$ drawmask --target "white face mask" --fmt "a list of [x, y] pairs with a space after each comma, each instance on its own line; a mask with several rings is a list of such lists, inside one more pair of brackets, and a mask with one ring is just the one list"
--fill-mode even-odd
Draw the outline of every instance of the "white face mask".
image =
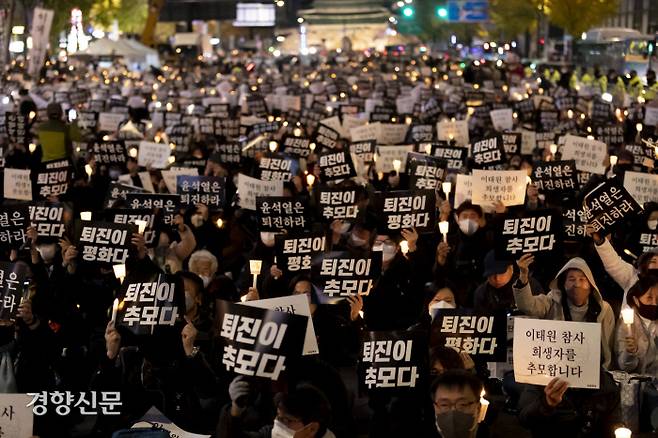
[[198, 276], [202, 279], [204, 287], [208, 287], [209, 284], [211, 280], [211, 277], [202, 275], [200, 275]]
[[388, 245], [384, 244], [382, 249], [383, 251], [383, 262], [387, 262], [391, 260], [395, 257], [397, 250], [396, 252], [397, 249], [395, 245]]
[[37, 251], [38, 251], [41, 257], [45, 262], [49, 262], [53, 260], [55, 256], [56, 252], [57, 249], [56, 244], [43, 244], [45, 245], [40, 245], [37, 247]]
[[433, 318], [436, 313], [437, 310], [442, 309], [454, 309], [456, 308], [455, 304], [447, 302], [448, 301], [441, 300], [430, 305], [428, 309], [429, 313], [429, 315]]
[[275, 236], [276, 234], [272, 232], [260, 232], [260, 237], [263, 244], [267, 247], [273, 247], [275, 243]]
[[271, 434], [271, 438], [294, 438], [295, 431], [288, 427], [276, 418], [274, 421], [273, 428]]
[[656, 229], [658, 226], [658, 220], [649, 220], [648, 222], [647, 220], [647, 225], [650, 230], [656, 230]]
[[192, 224], [195, 228], [197, 228], [203, 225], [204, 220], [202, 215], [198, 214], [195, 214], [191, 216], [190, 220]]
[[472, 219], [463, 219], [458, 221], [458, 224], [461, 231], [465, 234], [469, 236], [472, 235], [478, 230], [479, 226], [478, 222]]
[[359, 237], [353, 234], [351, 234], [349, 240], [352, 245], [356, 247], [361, 247], [365, 245], [367, 243], [366, 240]]

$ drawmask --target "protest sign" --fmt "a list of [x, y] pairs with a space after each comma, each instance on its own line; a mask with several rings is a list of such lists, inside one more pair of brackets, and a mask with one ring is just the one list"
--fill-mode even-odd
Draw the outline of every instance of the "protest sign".
[[655, 127], [658, 125], [658, 107], [652, 106], [645, 106], [644, 124], [648, 126]]
[[505, 312], [499, 312], [495, 314], [473, 315], [463, 310], [453, 309], [439, 309], [433, 319], [431, 333], [431, 345], [443, 345], [468, 354], [484, 361], [500, 361], [505, 360], [507, 348], [507, 316]]
[[518, 259], [522, 255], [528, 253], [549, 253], [555, 251], [561, 239], [561, 228], [560, 217], [551, 211], [536, 211], [525, 213], [524, 217], [510, 217], [499, 220], [496, 229], [496, 252], [500, 259]]
[[138, 166], [149, 167], [156, 169], [163, 169], [170, 165], [169, 158], [171, 153], [171, 149], [169, 145], [164, 143], [160, 143], [141, 141], [139, 144], [138, 158]]
[[10, 262], [0, 262], [0, 321], [15, 320], [18, 310], [18, 306], [22, 303], [23, 299], [27, 299], [29, 282], [28, 277], [32, 275], [28, 265], [24, 263]]
[[634, 169], [649, 168], [654, 168], [655, 149], [645, 144], [628, 144], [624, 145], [624, 149], [629, 151], [633, 154], [634, 158]]
[[29, 438], [33, 437], [33, 429], [34, 415], [32, 407], [29, 406], [32, 399], [32, 394], [20, 394], [8, 393], [6, 394], [0, 394], [0, 410], [3, 414], [0, 417], [0, 429], [5, 437], [20, 438]]
[[27, 135], [29, 131], [29, 123], [27, 117], [14, 112], [5, 112], [5, 129], [11, 143], [23, 146], [27, 144]]
[[72, 168], [68, 159], [63, 159], [42, 163], [40, 169], [37, 173], [34, 183], [38, 197], [44, 199], [53, 196], [59, 196], [67, 193], [72, 176]]
[[562, 160], [575, 160], [576, 166], [579, 171], [584, 171], [601, 175], [605, 173], [606, 167], [607, 147], [605, 143], [595, 140], [567, 134], [565, 137], [565, 142], [562, 148]]
[[9, 205], [5, 206], [0, 206], [0, 245], [15, 246], [19, 246], [24, 243], [26, 240], [25, 230], [29, 227], [29, 214], [28, 207], [24, 205]]
[[311, 355], [318, 354], [319, 350], [318, 346], [309, 304], [309, 297], [304, 294], [274, 298], [254, 300], [244, 302], [243, 305], [289, 313], [296, 315], [301, 315], [307, 317], [307, 323], [302, 355]]
[[309, 226], [305, 207], [301, 200], [288, 197], [278, 197], [268, 196], [264, 197], [258, 196], [256, 199], [256, 208], [258, 219], [258, 223], [260, 231], [276, 231], [298, 229], [303, 229]]
[[138, 422], [133, 425], [131, 429], [137, 429], [162, 430], [167, 431], [171, 438], [211, 438], [211, 435], [205, 435], [188, 432], [182, 429], [165, 416], [163, 413], [153, 406], [146, 413]]
[[527, 174], [524, 170], [516, 171], [480, 170], [475, 169], [472, 175], [472, 202], [477, 205], [491, 205], [497, 201], [502, 202], [505, 206], [524, 205], [527, 183]]
[[287, 155], [295, 157], [306, 158], [310, 155], [311, 151], [310, 146], [311, 140], [310, 138], [293, 136], [285, 136], [281, 143], [281, 150]]
[[238, 185], [237, 183], [240, 207], [249, 210], [256, 210], [256, 197], [281, 196], [283, 195], [283, 181], [262, 181], [258, 179], [250, 177], [240, 173], [238, 176]]
[[178, 214], [180, 203], [180, 195], [176, 194], [157, 194], [145, 193], [129, 192], [125, 194], [128, 208], [135, 209], [145, 209], [154, 210], [156, 216], [161, 223], [167, 226], [173, 226], [174, 222], [174, 216]]
[[8, 168], [4, 168], [3, 173], [3, 190], [4, 198], [8, 199], [23, 200], [32, 201], [32, 183], [30, 177], [30, 170]]
[[434, 137], [434, 126], [430, 124], [419, 124], [415, 125], [412, 125], [409, 132], [409, 138], [411, 142], [418, 143], [425, 142], [429, 142], [433, 141]]
[[364, 141], [356, 142], [352, 142], [349, 147], [351, 153], [363, 160], [364, 164], [372, 164], [374, 160], [374, 155], [376, 151], [376, 140], [366, 140]]
[[434, 146], [433, 156], [446, 160], [447, 164], [447, 169], [457, 171], [461, 170], [466, 165], [468, 153], [468, 149], [463, 147], [456, 147], [446, 146], [442, 144]]
[[377, 136], [376, 140], [379, 145], [395, 145], [403, 143], [406, 137], [406, 134], [408, 130], [408, 125], [404, 124], [382, 123], [378, 123], [377, 132]]
[[521, 154], [522, 138], [522, 134], [518, 132], [507, 132], [500, 135], [502, 140], [503, 148], [506, 155], [514, 155]]
[[576, 241], [584, 240], [588, 237], [586, 232], [587, 218], [583, 208], [578, 208], [575, 206], [571, 205], [569, 206], [564, 206], [562, 210], [563, 235], [565, 240]]
[[60, 204], [37, 203], [29, 206], [30, 225], [37, 229], [39, 240], [50, 241], [56, 242], [63, 237], [65, 231], [64, 214], [64, 207]]
[[594, 227], [594, 231], [603, 234], [608, 234], [615, 225], [639, 213], [642, 209], [631, 195], [615, 180], [609, 179], [605, 182], [600, 184], [586, 195], [584, 199], [585, 214], [589, 224]]
[[296, 161], [290, 157], [279, 154], [270, 154], [270, 155], [262, 157], [259, 162], [259, 179], [263, 181], [290, 181], [293, 175], [297, 173], [297, 169], [298, 167]]
[[223, 209], [225, 202], [225, 178], [217, 176], [197, 176], [177, 175], [177, 192], [180, 196], [181, 205], [185, 205], [190, 207], [200, 203], [208, 206], [210, 211], [217, 211]]
[[139, 192], [143, 193], [147, 191], [142, 188], [119, 182], [110, 182], [104, 203], [104, 208], [110, 208], [116, 204], [124, 202], [126, 199], [126, 194], [130, 192]]
[[374, 281], [381, 273], [382, 257], [381, 252], [372, 252], [370, 257], [356, 257], [347, 252], [330, 252], [319, 258], [313, 260], [312, 271], [313, 284], [318, 287], [319, 291], [330, 298], [360, 295], [368, 295], [372, 289]]
[[318, 210], [319, 209], [322, 217], [328, 222], [338, 219], [343, 220], [351, 220], [356, 219], [359, 213], [359, 209], [357, 203], [357, 190], [352, 188], [345, 189], [339, 188], [330, 188], [320, 187]]
[[489, 112], [491, 119], [493, 127], [498, 131], [507, 131], [513, 129], [513, 112], [512, 108], [505, 108], [493, 110]]
[[319, 158], [319, 164], [321, 172], [321, 179], [324, 181], [333, 181], [347, 179], [357, 175], [353, 164], [351, 156], [345, 149], [340, 151], [330, 151], [321, 154]]
[[321, 232], [312, 232], [310, 233], [286, 234], [280, 234], [275, 237], [275, 249], [277, 265], [282, 270], [292, 273], [297, 273], [301, 271], [311, 271], [313, 257], [319, 256], [324, 252], [326, 245], [326, 236]]
[[308, 317], [283, 311], [272, 310], [237, 304], [222, 300], [216, 300], [217, 320], [220, 326], [219, 337], [224, 346], [221, 361], [227, 371], [231, 371], [243, 375], [267, 378], [275, 381], [279, 379], [281, 372], [289, 368], [291, 358], [299, 357], [303, 349]]
[[131, 246], [131, 242], [132, 234], [137, 232], [137, 228], [133, 225], [114, 224], [109, 222], [92, 221], [81, 221], [77, 220], [76, 225], [77, 232], [76, 235], [77, 247], [80, 259], [86, 262], [101, 262], [113, 264], [125, 264], [128, 257]]
[[403, 331], [392, 332], [376, 331], [364, 332], [362, 337], [360, 361], [363, 366], [359, 367], [360, 385], [364, 385], [370, 390], [389, 390], [406, 388], [411, 389], [422, 388], [422, 378], [425, 370], [424, 359], [427, 349], [427, 342], [419, 332]]
[[418, 233], [434, 231], [436, 222], [435, 190], [409, 190], [407, 191], [376, 192], [378, 218], [379, 222], [378, 227], [381, 232], [385, 234], [390, 232], [394, 234], [398, 233], [403, 229], [408, 229], [415, 228]]
[[455, 194], [454, 199], [453, 208], [458, 208], [464, 201], [468, 200], [472, 200], [473, 196], [472, 189], [473, 179], [471, 175], [457, 174], [455, 184]]
[[608, 145], [614, 145], [616, 146], [624, 144], [624, 125], [599, 125], [594, 127], [593, 132], [594, 135], [597, 140], [607, 144]]
[[211, 155], [210, 160], [212, 161], [216, 161], [223, 164], [235, 165], [240, 164], [241, 160], [241, 156], [242, 148], [238, 142], [223, 142], [215, 147], [215, 152]]
[[471, 155], [472, 155], [476, 165], [481, 168], [486, 168], [501, 164], [505, 161], [505, 153], [501, 138], [497, 136], [495, 137], [487, 138], [473, 143], [471, 147]]
[[98, 112], [92, 111], [79, 111], [78, 116], [76, 120], [78, 127], [82, 130], [95, 131], [97, 126], [98, 120], [98, 116], [99, 118]]
[[376, 159], [375, 157], [377, 171], [387, 173], [395, 170], [394, 163], [396, 160], [400, 162], [400, 170], [403, 171], [406, 167], [407, 154], [413, 151], [414, 145], [405, 145], [397, 146], [387, 145], [381, 146], [381, 145], [377, 147]]
[[156, 231], [155, 222], [156, 216], [153, 210], [149, 209], [134, 209], [105, 209], [105, 214], [108, 221], [117, 224], [131, 224], [137, 226], [136, 221], [143, 221], [147, 224], [143, 234], [145, 242], [147, 246], [152, 246], [155, 240]]
[[133, 271], [123, 281], [119, 295], [120, 303], [117, 313], [116, 320], [117, 327], [124, 327], [136, 335], [153, 335], [157, 328], [174, 326], [185, 315], [184, 292], [182, 285], [177, 283], [172, 276], [165, 274], [141, 271]]
[[367, 125], [358, 126], [350, 129], [350, 136], [352, 142], [359, 142], [371, 140], [377, 141], [378, 131], [378, 125], [374, 124], [365, 124]]
[[97, 125], [100, 132], [114, 132], [118, 130], [121, 123], [128, 118], [126, 114], [111, 112], [101, 112], [98, 116], [98, 121]]
[[409, 177], [409, 186], [410, 190], [434, 190], [438, 188], [445, 179], [446, 173], [446, 161], [435, 157], [420, 153], [410, 152], [407, 159], [407, 174]]
[[569, 388], [586, 388], [599, 389], [600, 370], [601, 328], [600, 323], [592, 323], [522, 318], [515, 318], [514, 325], [514, 338], [513, 353], [514, 377], [517, 382], [541, 385], [547, 385], [553, 378], [558, 377], [569, 382]]
[[97, 165], [101, 165], [116, 166], [122, 169], [126, 169], [126, 164], [128, 156], [124, 141], [120, 140], [113, 141], [106, 141], [94, 142], [87, 151], [93, 153]]
[[337, 145], [338, 140], [340, 135], [339, 132], [325, 125], [321, 124], [318, 128], [316, 135], [316, 141], [317, 145], [329, 149], [334, 149]]
[[638, 204], [643, 205], [648, 202], [658, 202], [658, 175], [637, 172], [629, 171], [624, 172], [624, 187], [632, 197], [636, 200]]
[[576, 165], [573, 159], [568, 161], [554, 161], [538, 162], [534, 167], [531, 177], [533, 182], [541, 192], [573, 192], [577, 187]]
[[446, 120], [438, 122], [436, 126], [437, 132], [437, 137], [439, 141], [454, 141], [457, 146], [466, 146], [469, 142], [468, 122], [465, 120]]
[[268, 114], [266, 103], [264, 99], [261, 95], [257, 94], [248, 95], [246, 101], [249, 112], [251, 114], [258, 117], [266, 117]]
[[176, 194], [178, 189], [177, 186], [177, 178], [180, 176], [198, 176], [199, 172], [197, 168], [183, 167], [171, 167], [170, 169], [161, 171], [161, 174], [167, 188], [168, 192], [172, 194]]

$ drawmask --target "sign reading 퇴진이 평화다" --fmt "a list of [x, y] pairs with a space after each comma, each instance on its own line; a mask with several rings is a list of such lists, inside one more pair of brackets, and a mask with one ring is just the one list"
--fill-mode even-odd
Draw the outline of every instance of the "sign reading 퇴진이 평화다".
[[76, 225], [77, 233], [76, 246], [79, 252], [79, 257], [82, 261], [89, 262], [109, 263], [113, 265], [126, 263], [131, 245], [132, 234], [138, 231], [134, 225], [113, 224], [115, 223], [92, 221], [83, 221], [77, 220]]
[[341, 298], [358, 295], [368, 295], [373, 286], [375, 280], [381, 274], [382, 258], [381, 252], [375, 251], [368, 257], [356, 257], [347, 252], [336, 252], [326, 253], [324, 257], [313, 259], [311, 275], [314, 285], [326, 296], [330, 298]]
[[136, 335], [152, 335], [158, 327], [170, 327], [175, 325], [177, 321], [183, 318], [184, 313], [184, 292], [172, 277], [166, 274], [134, 271], [129, 273], [128, 277], [123, 281], [119, 298], [121, 304], [117, 310], [116, 325], [125, 327]]
[[277, 259], [277, 266], [283, 270], [295, 274], [301, 271], [310, 271], [312, 266], [313, 259], [322, 255], [325, 250], [326, 244], [326, 236], [321, 232], [311, 232], [307, 233], [294, 233], [278, 234], [275, 238], [275, 251]]
[[297, 162], [291, 157], [281, 154], [272, 154], [267, 156], [262, 157], [259, 162], [259, 179], [263, 181], [290, 181], [293, 175], [297, 174]]
[[308, 317], [291, 313], [237, 304], [222, 300], [216, 300], [216, 319], [219, 324], [219, 331], [218, 335], [223, 346], [221, 353], [221, 362], [227, 371], [248, 376], [267, 378], [275, 381], [279, 379], [282, 372], [289, 368], [290, 360], [300, 356], [303, 349]]
[[398, 233], [403, 229], [408, 229], [415, 228], [418, 233], [429, 232], [435, 229], [436, 221], [435, 190], [412, 190], [410, 191], [376, 192], [379, 225], [380, 232], [389, 233], [387, 232]]
[[514, 318], [513, 355], [514, 375], [516, 382], [542, 385], [546, 385], [554, 378], [558, 377], [569, 382], [569, 388], [583, 388], [598, 389], [600, 385], [601, 353], [601, 327], [599, 323], [591, 323], [553, 320], [543, 320], [524, 318]]
[[360, 361], [362, 365], [359, 369], [360, 385], [364, 385], [369, 391], [376, 390], [383, 390], [406, 389], [411, 390], [422, 387], [422, 377], [425, 371], [423, 358], [427, 347], [427, 341], [419, 332], [409, 331], [395, 331], [391, 332], [379, 331], [370, 331], [362, 334]]
[[357, 190], [353, 188], [331, 188], [321, 187], [320, 190], [318, 208], [323, 219], [328, 222], [336, 220], [341, 220], [352, 221], [356, 219], [359, 213], [359, 209], [357, 203]]
[[527, 253], [547, 253], [554, 252], [561, 241], [562, 226], [559, 215], [551, 211], [534, 211], [528, 212], [522, 217], [506, 217], [498, 219], [496, 229], [496, 253], [502, 259], [514, 260]]
[[137, 225], [135, 221], [142, 221], [147, 223], [143, 233], [144, 239], [147, 246], [152, 246], [155, 240], [156, 232], [156, 215], [153, 209], [128, 209], [122, 208], [120, 209], [105, 209], [104, 211], [106, 219], [110, 222], [118, 224], [128, 224]]
[[431, 333], [431, 345], [444, 345], [486, 361], [504, 361], [506, 356], [507, 324], [507, 317], [504, 312], [482, 315], [474, 315], [460, 309], [437, 309], [433, 319]]
[[468, 149], [464, 147], [454, 147], [442, 145], [438, 145], [434, 147], [433, 156], [446, 160], [448, 170], [457, 171], [466, 166], [467, 157], [468, 153]]
[[584, 198], [584, 208], [587, 220], [593, 227], [595, 232], [606, 234], [617, 224], [628, 218], [633, 217], [643, 210], [635, 200], [617, 180], [612, 179], [608, 179], [589, 192]]

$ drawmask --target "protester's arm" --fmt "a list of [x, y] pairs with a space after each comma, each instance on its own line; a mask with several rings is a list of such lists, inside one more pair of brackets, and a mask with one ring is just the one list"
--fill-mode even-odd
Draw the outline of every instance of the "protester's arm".
[[176, 216], [178, 219], [177, 224], [177, 228], [181, 238], [181, 241], [175, 246], [174, 251], [176, 255], [180, 260], [184, 260], [191, 255], [195, 248], [197, 243], [193, 233], [188, 226], [184, 224], [182, 216]]
[[545, 387], [534, 385], [527, 385], [520, 397], [519, 404], [522, 408], [519, 414], [519, 420], [521, 424], [528, 428], [535, 429], [543, 423], [550, 421], [554, 413], [556, 408], [562, 401], [568, 387], [569, 383], [556, 377], [548, 383]]
[[620, 317], [616, 328], [615, 349], [619, 366], [621, 370], [628, 372], [637, 372], [640, 364], [640, 357], [647, 353], [645, 351], [641, 352], [639, 348], [639, 344], [637, 340], [637, 333], [635, 329], [635, 323], [629, 326], [622, 321], [624, 320]]
[[595, 242], [594, 246], [601, 260], [606, 271], [622, 289], [627, 290], [635, 284], [638, 278], [635, 268], [629, 263], [623, 260], [617, 253], [608, 239], [600, 237], [596, 232], [593, 236]]
[[519, 309], [527, 315], [542, 318], [546, 317], [550, 309], [552, 298], [550, 294], [546, 295], [533, 295], [529, 281], [529, 266], [535, 258], [530, 254], [526, 254], [517, 262], [520, 272], [518, 280], [513, 284], [513, 291], [516, 304]]

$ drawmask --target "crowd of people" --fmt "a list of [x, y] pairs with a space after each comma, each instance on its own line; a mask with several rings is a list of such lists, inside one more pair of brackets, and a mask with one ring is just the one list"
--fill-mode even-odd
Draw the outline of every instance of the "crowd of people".
[[[658, 243], [640, 245], [639, 234], [656, 232], [658, 204], [645, 202], [641, 211], [602, 231], [583, 219], [581, 235], [560, 234], [560, 244], [548, 255], [530, 252], [506, 259], [496, 248], [497, 221], [549, 210], [561, 216], [570, 208], [581, 209], [585, 195], [606, 181], [624, 182], [625, 172], [653, 173], [653, 126], [643, 122], [653, 104], [655, 76], [650, 70], [646, 91], [634, 73], [627, 85], [610, 71], [604, 84], [592, 73], [526, 72], [521, 64], [479, 60], [460, 67], [460, 62], [433, 56], [386, 56], [375, 53], [343, 52], [310, 62], [294, 57], [281, 61], [235, 51], [216, 64], [177, 61], [143, 72], [132, 72], [119, 62], [105, 67], [70, 61], [47, 61], [38, 79], [27, 76], [23, 62], [14, 62], [3, 78], [5, 126], [2, 146], [5, 181], [2, 208], [10, 210], [25, 205], [63, 207], [63, 234], [43, 236], [33, 219], [17, 242], [0, 241], [3, 269], [26, 272], [23, 298], [10, 320], [2, 322], [0, 381], [6, 393], [120, 392], [120, 415], [48, 412], [34, 417], [34, 436], [122, 436], [153, 407], [185, 432], [218, 437], [376, 437], [613, 436], [618, 427], [633, 427], [636, 434], [654, 431], [658, 364]], [[362, 379], [363, 342], [370, 332], [430, 332], [436, 319], [449, 308], [484, 316], [496, 312], [539, 319], [600, 324], [600, 381], [597, 389], [573, 388], [565, 378], [555, 377], [544, 385], [517, 383], [513, 369], [496, 376], [486, 360], [432, 338], [423, 352], [424, 366], [414, 386], [388, 391], [366, 387]], [[538, 162], [560, 160], [563, 135], [600, 138], [596, 126], [619, 126], [620, 138], [606, 142], [605, 171], [599, 174], [580, 173], [575, 189], [555, 193], [527, 183], [523, 204], [479, 204], [458, 194], [458, 177], [484, 167], [470, 152], [459, 168], [447, 168], [433, 188], [433, 224], [382, 230], [378, 195], [413, 189], [404, 164], [383, 168], [381, 140], [371, 160], [355, 154], [353, 133], [368, 125], [405, 127], [397, 144], [423, 155], [443, 146], [461, 147], [508, 132], [554, 133], [551, 140], [509, 149], [492, 169], [525, 171], [530, 178]], [[309, 230], [325, 236], [324, 252], [382, 259], [366, 291], [328, 300], [314, 269], [292, 271], [277, 256], [275, 243], [293, 227], [265, 228], [239, 188], [242, 176], [263, 180], [262, 160], [281, 156], [293, 163], [278, 195], [308, 205]], [[223, 302], [241, 303], [298, 295], [307, 296], [318, 353], [285, 358], [285, 370], [275, 379], [245, 375], [225, 367]], [[117, 275], [112, 263], [89, 260], [79, 233], [81, 212], [92, 212], [92, 223], [109, 220], [107, 214], [136, 209], [125, 198], [127, 192], [174, 194], [165, 171], [197, 168], [201, 176], [223, 177], [222, 202], [178, 205], [165, 222], [162, 208], [150, 207], [156, 218], [146, 233], [133, 228], [124, 273]], [[127, 300], [125, 286], [131, 278], [166, 275], [185, 293], [172, 333], [134, 334], [116, 317], [115, 298]], [[332, 219], [322, 215], [319, 198], [322, 189], [355, 189], [356, 217]], [[39, 192], [36, 176], [50, 161], [69, 160], [71, 173], [61, 194]], [[320, 157], [326, 152], [351, 151], [355, 174], [336, 179], [321, 168]], [[32, 200], [9, 199], [7, 169], [29, 169], [32, 173]], [[166, 144], [172, 152], [165, 166], [140, 162], [144, 143]], [[125, 162], [110, 163], [93, 144], [124, 142]], [[512, 130], [494, 126], [488, 111], [509, 108], [513, 109]], [[468, 139], [463, 143], [458, 132], [439, 133], [437, 122], [466, 122]], [[306, 153], [288, 154], [286, 137], [305, 139]], [[10, 113], [26, 129], [22, 136], [9, 126]], [[318, 129], [324, 126], [339, 134], [330, 143]], [[558, 113], [551, 126], [539, 115], [544, 110]], [[424, 137], [415, 137], [417, 124], [431, 127]], [[635, 313], [630, 325], [620, 313], [629, 308]], [[255, 260], [263, 262], [255, 278], [249, 264]], [[124, 115], [113, 127], [105, 114]], [[611, 110], [603, 116], [593, 108], [602, 104]], [[390, 139], [375, 130], [370, 140]], [[212, 119], [210, 131], [202, 129], [204, 118]], [[629, 384], [632, 374], [641, 385]]]

